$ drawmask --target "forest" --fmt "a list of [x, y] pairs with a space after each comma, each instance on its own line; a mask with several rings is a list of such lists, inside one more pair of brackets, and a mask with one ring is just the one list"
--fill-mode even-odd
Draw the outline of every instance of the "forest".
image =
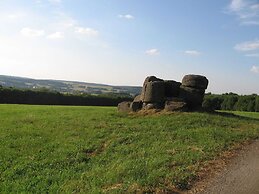
[[203, 102], [203, 107], [208, 110], [222, 110], [239, 111], [258, 112], [259, 112], [259, 97], [257, 94], [245, 95], [240, 95], [233, 93], [217, 94], [213, 94], [209, 93], [205, 95]]
[[10, 88], [0, 86], [0, 104], [24, 104], [47, 105], [69, 105], [92, 106], [117, 106], [118, 103], [125, 101], [132, 100], [132, 97], [129, 95], [121, 93], [122, 94], [102, 94], [98, 95], [82, 94], [66, 94], [45, 89], [35, 90], [22, 89]]

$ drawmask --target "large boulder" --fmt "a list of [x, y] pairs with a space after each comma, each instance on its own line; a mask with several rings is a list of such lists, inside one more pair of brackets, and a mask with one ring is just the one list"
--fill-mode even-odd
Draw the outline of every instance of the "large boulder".
[[188, 111], [188, 107], [186, 102], [182, 99], [178, 98], [173, 98], [169, 100], [168, 99], [165, 103], [165, 107], [164, 110], [170, 112], [184, 112]]
[[206, 77], [199, 75], [187, 75], [183, 77], [182, 83], [171, 80], [165, 80], [165, 81], [154, 76], [150, 76], [145, 79], [142, 90], [141, 95], [136, 96], [132, 102], [123, 102], [118, 105], [118, 110], [121, 112], [136, 112], [140, 110], [158, 110], [165, 109], [165, 111], [194, 111], [199, 110], [202, 106], [205, 91], [208, 85], [208, 80]]
[[130, 109], [131, 111], [136, 112], [142, 109], [142, 104], [144, 104], [140, 101], [133, 101], [130, 105]]
[[131, 107], [130, 109], [131, 102], [127, 101], [125, 101], [118, 104], [118, 111], [121, 112], [126, 113], [131, 112]]
[[148, 82], [146, 85], [145, 91], [143, 95], [143, 102], [151, 102], [160, 103], [164, 101], [165, 97], [165, 86], [164, 81], [156, 81], [152, 82]]
[[181, 83], [179, 82], [177, 82], [173, 80], [166, 80], [164, 81], [165, 85], [165, 97], [177, 97], [179, 95], [180, 87]]
[[130, 109], [134, 112], [135, 112], [139, 111], [142, 107], [143, 101], [142, 103], [141, 95], [137, 95], [134, 99], [130, 106]]
[[149, 82], [158, 81], [163, 81], [163, 79], [158, 78], [155, 76], [148, 76], [145, 80], [143, 86], [147, 83]]
[[208, 80], [205, 76], [197, 75], [185, 75], [182, 80], [182, 86], [194, 88], [199, 89], [203, 89], [203, 90], [207, 89], [208, 84]]
[[180, 95], [179, 93], [180, 98], [184, 99], [187, 103], [189, 108], [194, 109], [201, 107], [202, 104], [205, 91], [205, 89], [197, 89], [189, 87], [181, 86], [180, 87]]
[[163, 80], [158, 78], [154, 76], [148, 76], [145, 80], [143, 84], [142, 90], [140, 98], [143, 102], [144, 98], [144, 96], [146, 91], [147, 83], [157, 81], [163, 81]]

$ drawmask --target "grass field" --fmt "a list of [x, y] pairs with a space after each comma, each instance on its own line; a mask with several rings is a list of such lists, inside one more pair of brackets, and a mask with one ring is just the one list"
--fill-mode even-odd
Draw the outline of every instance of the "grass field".
[[98, 107], [72, 107], [48, 106], [4, 105], [0, 105], [0, 193], [105, 193], [146, 192], [170, 190], [176, 187], [183, 189], [188, 188], [202, 166], [219, 155], [223, 151], [229, 149], [236, 143], [259, 137], [259, 113], [237, 113], [238, 116], [222, 113], [215, 114], [199, 113], [175, 113], [168, 115], [160, 115], [138, 116], [118, 114], [116, 108]]

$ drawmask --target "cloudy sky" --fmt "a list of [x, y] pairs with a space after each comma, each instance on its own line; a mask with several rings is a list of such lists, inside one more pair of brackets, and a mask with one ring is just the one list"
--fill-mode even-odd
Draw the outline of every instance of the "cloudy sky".
[[162, 0], [45, 0], [0, 0], [0, 74], [35, 78], [72, 80], [120, 85], [141, 85], [146, 76], [153, 75], [166, 79], [172, 79], [180, 81], [184, 74], [202, 74], [207, 76], [210, 81], [209, 90], [214, 93], [235, 92], [243, 94], [259, 93], [259, 0]]

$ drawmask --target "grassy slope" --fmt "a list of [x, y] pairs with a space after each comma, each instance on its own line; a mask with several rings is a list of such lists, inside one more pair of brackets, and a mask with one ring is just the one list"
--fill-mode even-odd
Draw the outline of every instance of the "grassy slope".
[[240, 142], [247, 139], [259, 137], [259, 114], [255, 113], [252, 115], [253, 119], [249, 118], [250, 113], [240, 113], [243, 117], [220, 115], [211, 115], [203, 113], [180, 113], [168, 115], [138, 116], [129, 116], [118, 114], [115, 108], [86, 107], [31, 106], [17, 105], [0, 105], [0, 193], [18, 192], [35, 193], [57, 192], [111, 193], [140, 190], [151, 191], [157, 189], [170, 189], [176, 186], [182, 188], [188, 187], [189, 180], [193, 179], [203, 163], [214, 158], [223, 150], [227, 149], [236, 142]]

